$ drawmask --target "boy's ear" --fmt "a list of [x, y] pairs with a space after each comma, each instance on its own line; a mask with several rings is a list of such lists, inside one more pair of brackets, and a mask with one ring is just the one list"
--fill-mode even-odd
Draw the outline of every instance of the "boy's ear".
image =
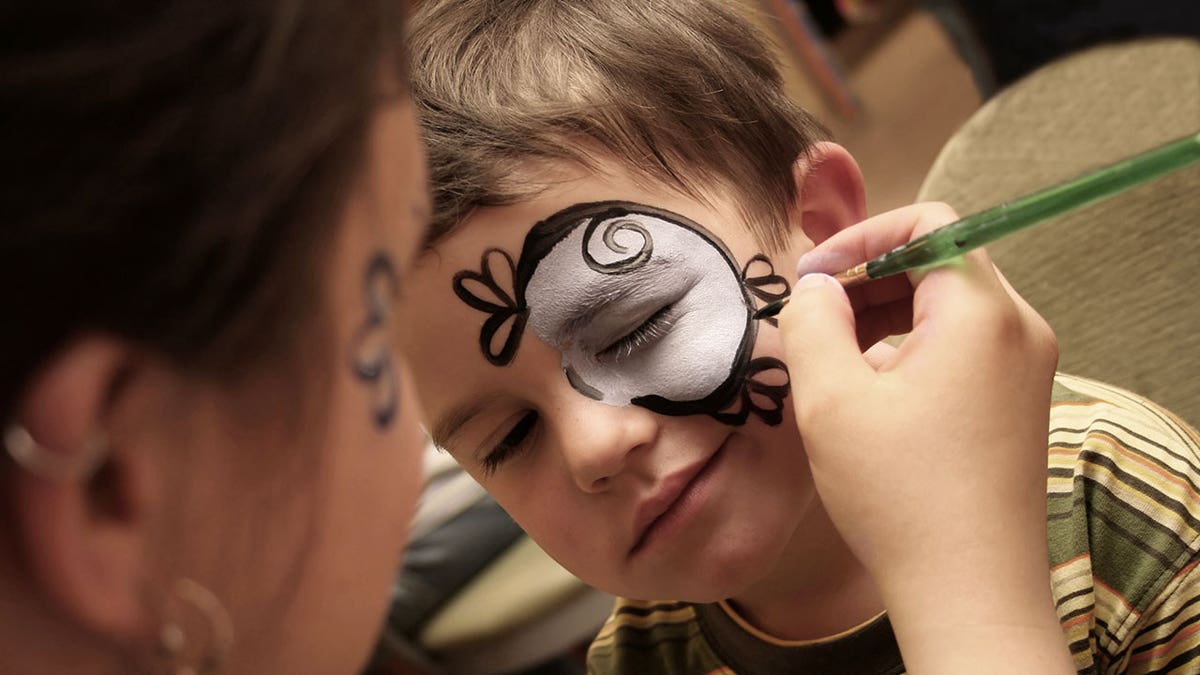
[[[819, 142], [793, 164], [793, 171], [798, 197], [792, 212], [793, 233], [802, 234], [815, 246], [845, 228], [866, 218], [865, 189], [861, 172], [856, 162], [846, 149], [832, 142]], [[797, 223], [799, 232], [794, 228]]]
[[[146, 587], [151, 559], [148, 551], [153, 495], [157, 462], [150, 461], [140, 438], [113, 431], [122, 425], [113, 412], [122, 402], [124, 385], [138, 368], [135, 351], [119, 342], [101, 338], [76, 339], [34, 375], [18, 403], [16, 420], [5, 430], [4, 443], [15, 464], [6, 470], [15, 532], [11, 533], [31, 590], [58, 613], [92, 631], [118, 639], [143, 635], [149, 621]], [[126, 406], [122, 415], [132, 422], [140, 412]]]

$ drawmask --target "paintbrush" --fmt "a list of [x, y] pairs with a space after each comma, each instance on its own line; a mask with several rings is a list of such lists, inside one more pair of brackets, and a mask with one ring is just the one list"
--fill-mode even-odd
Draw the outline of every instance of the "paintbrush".
[[[833, 276], [845, 287], [852, 287], [873, 280], [909, 271], [939, 266], [957, 258], [968, 251], [1054, 217], [1108, 198], [1140, 184], [1189, 165], [1200, 159], [1200, 132], [1085, 174], [1078, 178], [993, 207], [941, 227], [875, 258]], [[753, 315], [755, 319], [776, 316], [788, 302], [786, 297], [764, 306]]]

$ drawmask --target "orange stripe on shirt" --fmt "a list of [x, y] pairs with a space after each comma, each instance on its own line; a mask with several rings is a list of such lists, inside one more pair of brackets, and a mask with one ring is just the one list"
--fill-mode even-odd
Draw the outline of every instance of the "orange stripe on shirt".
[[[1185, 481], [1167, 471], [1160, 465], [1150, 461], [1143, 456], [1130, 450], [1127, 446], [1116, 437], [1104, 432], [1096, 432], [1097, 436], [1107, 437], [1107, 445], [1120, 456], [1131, 460], [1141, 465], [1162, 478], [1168, 483], [1182, 489], [1194, 500], [1200, 503], [1200, 495]], [[1095, 440], [1100, 442], [1100, 438]]]
[[1065, 623], [1061, 623], [1062, 629], [1069, 629], [1084, 623], [1090, 623], [1095, 618], [1095, 609], [1093, 604], [1092, 609], [1086, 613], [1076, 617]]
[[1072, 565], [1080, 561], [1088, 559], [1092, 556], [1090, 552], [1084, 552], [1071, 559], [1052, 567], [1050, 572], [1055, 572]]

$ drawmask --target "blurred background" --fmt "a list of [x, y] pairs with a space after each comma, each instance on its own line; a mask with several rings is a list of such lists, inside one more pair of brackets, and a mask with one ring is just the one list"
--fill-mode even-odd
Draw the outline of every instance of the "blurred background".
[[[963, 213], [1056, 182], [1182, 134], [1200, 130], [1200, 3], [1179, 0], [740, 0], [748, 16], [774, 39], [789, 94], [823, 121], [858, 161], [866, 179], [868, 210], [871, 215], [925, 198], [947, 199]], [[547, 558], [448, 456], [429, 449], [426, 488], [413, 532], [413, 546], [395, 587], [392, 612], [370, 673], [374, 675], [572, 675], [584, 672], [585, 648], [608, 614], [613, 598], [584, 585]], [[1063, 268], [1064, 278], [1045, 274], [1067, 256], [1050, 244], [1024, 242], [1000, 268], [1059, 331], [1063, 370], [1114, 381], [1167, 404], [1195, 424], [1200, 416], [1200, 364], [1181, 367], [1181, 358], [1200, 359], [1200, 310], [1178, 289], [1198, 272], [1194, 257], [1184, 256], [1175, 277], [1164, 267], [1156, 297], [1121, 298], [1121, 305], [1148, 307], [1166, 318], [1163, 326], [1149, 319], [1138, 323], [1145, 330], [1089, 355], [1106, 338], [1072, 327], [1072, 311], [1093, 325], [1096, 312], [1112, 312], [1112, 307], [1089, 308], [1087, 300], [1104, 296], [1103, 279], [1085, 279], [1086, 273], [1119, 265], [1085, 258], [1078, 269]], [[1193, 222], [1200, 209], [1200, 172], [1192, 171], [1150, 190], [1139, 189], [1112, 213], [1154, 213], [1163, 223], [1146, 228], [1163, 233], [1161, 246], [1175, 246], [1170, 230]], [[1131, 56], [1122, 53], [1020, 85], [1035, 93], [1009, 91], [1011, 85], [1052, 60], [1096, 46], [1138, 38], [1184, 36]], [[1023, 111], [1015, 124], [1028, 138], [1009, 142], [1013, 127], [993, 123], [1005, 106]], [[1043, 125], [1036, 116], [1039, 104], [1058, 120]], [[1120, 238], [1096, 246], [1120, 251]], [[965, 162], [961, 157], [986, 157], [991, 164]], [[1035, 260], [1027, 274], [1020, 268], [1022, 259]], [[1161, 296], [1183, 304], [1170, 310]], [[1126, 358], [1134, 351], [1152, 361]], [[1058, 317], [1053, 303], [1068, 305]], [[1068, 285], [1090, 296], [1071, 295]], [[1090, 215], [1082, 227], [1096, 228]]]
[[859, 163], [866, 181], [869, 213], [873, 214], [911, 203], [927, 170], [946, 140], [980, 105], [981, 97], [966, 63], [958, 54], [949, 35], [934, 15], [912, 0], [892, 0], [876, 2], [794, 2], [790, 0], [742, 0], [748, 12], [766, 33], [775, 37], [787, 87], [791, 96], [828, 126], [837, 142], [846, 147]]

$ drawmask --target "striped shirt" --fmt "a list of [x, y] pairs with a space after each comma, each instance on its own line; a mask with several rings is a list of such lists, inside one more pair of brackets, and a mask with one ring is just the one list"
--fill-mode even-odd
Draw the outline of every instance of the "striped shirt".
[[[1079, 673], [1200, 673], [1200, 437], [1196, 431], [1170, 413], [1140, 397], [1106, 384], [1059, 374], [1053, 391], [1048, 454], [1048, 528], [1051, 583], [1058, 613]], [[854, 673], [898, 674], [906, 672], [886, 614], [840, 634], [813, 641], [782, 641], [758, 631], [726, 604], [621, 600], [588, 651], [588, 673], [631, 675]]]

